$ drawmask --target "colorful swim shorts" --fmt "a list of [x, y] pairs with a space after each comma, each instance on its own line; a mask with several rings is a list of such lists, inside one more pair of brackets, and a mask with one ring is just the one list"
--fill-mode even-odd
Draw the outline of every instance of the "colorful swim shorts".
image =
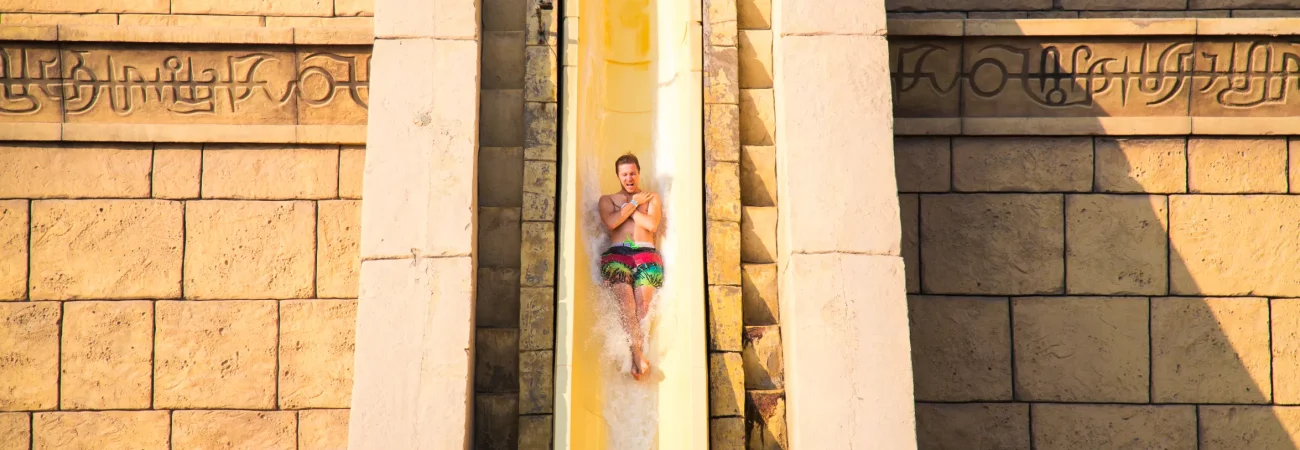
[[661, 258], [654, 248], [645, 246], [635, 247], [615, 245], [601, 255], [601, 266], [602, 278], [608, 283], [627, 283], [635, 287], [650, 286], [656, 288], [662, 288], [664, 275]]

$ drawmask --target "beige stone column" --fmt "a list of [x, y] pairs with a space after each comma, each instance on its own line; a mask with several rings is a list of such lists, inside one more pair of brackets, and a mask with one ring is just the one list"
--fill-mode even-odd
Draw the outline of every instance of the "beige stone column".
[[892, 149], [890, 84], [885, 29], [885, 12], [883, 0], [773, 0], [779, 227], [780, 299], [786, 373], [787, 417], [791, 449], [847, 448], [903, 450], [916, 448], [911, 364], [903, 263], [900, 253], [900, 228]]
[[478, 0], [375, 0], [375, 41], [370, 85], [368, 135], [363, 192], [360, 289], [349, 449], [467, 449], [471, 444], [472, 381], [475, 275], [476, 192], [480, 74], [479, 5]]

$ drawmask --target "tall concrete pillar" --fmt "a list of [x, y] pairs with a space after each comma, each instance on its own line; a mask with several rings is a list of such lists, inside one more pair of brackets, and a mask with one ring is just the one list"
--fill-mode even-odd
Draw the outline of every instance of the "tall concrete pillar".
[[471, 445], [476, 225], [476, 187], [478, 135], [480, 37], [479, 0], [375, 0], [375, 38], [370, 85], [368, 135], [363, 192], [360, 291], [349, 449], [466, 449]]
[[911, 364], [903, 262], [900, 253], [900, 223], [893, 161], [891, 104], [884, 0], [773, 0], [775, 89], [778, 168], [780, 296], [790, 448], [799, 449], [841, 448], [903, 450], [916, 448]]

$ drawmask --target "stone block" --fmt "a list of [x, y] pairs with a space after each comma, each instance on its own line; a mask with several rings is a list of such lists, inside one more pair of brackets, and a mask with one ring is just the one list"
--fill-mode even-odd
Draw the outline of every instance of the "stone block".
[[[787, 257], [782, 270], [782, 325], [786, 391], [798, 394], [787, 397], [787, 414], [791, 448], [843, 448], [850, 445], [863, 448], [878, 446], [870, 442], [885, 442], [887, 447], [915, 440], [913, 379], [902, 262], [900, 257], [853, 254], [796, 254]], [[847, 435], [840, 430], [855, 429], [855, 434]]]
[[706, 0], [704, 7], [703, 33], [708, 39], [708, 45], [717, 46], [729, 46], [733, 47], [737, 45], [737, 19], [738, 13], [736, 0]]
[[7, 361], [0, 368], [0, 410], [7, 411], [51, 410], [57, 408], [59, 369], [61, 306], [58, 302], [0, 302], [0, 361]]
[[902, 228], [900, 248], [905, 265], [907, 293], [921, 293], [920, 266], [920, 242], [919, 238], [920, 198], [917, 194], [899, 194], [900, 218]]
[[1282, 138], [1245, 139], [1240, 138], [1193, 138], [1188, 140], [1188, 186], [1191, 193], [1283, 193], [1287, 191], [1287, 167], [1288, 161], [1286, 140]]
[[1288, 179], [1289, 191], [1292, 193], [1300, 192], [1300, 170], [1289, 170], [1291, 166], [1300, 167], [1300, 140], [1293, 139], [1288, 141], [1288, 168], [1289, 172]]
[[775, 263], [778, 257], [777, 238], [777, 226], [778, 212], [776, 207], [747, 207], [742, 208], [741, 229], [741, 261], [747, 263]]
[[218, 3], [202, 2], [195, 0], [175, 0], [171, 6], [171, 13], [180, 14], [231, 15], [293, 16], [331, 16], [333, 12], [333, 2], [329, 0], [296, 0], [284, 2], [266, 3], [249, 0], [239, 0]]
[[315, 240], [316, 213], [314, 203], [306, 201], [192, 201], [186, 203], [185, 258], [184, 290], [186, 299], [268, 299], [306, 298], [313, 295], [313, 275], [316, 257]]
[[249, 199], [272, 200], [313, 199], [337, 198], [339, 173], [338, 174], [339, 156], [337, 148], [273, 148], [238, 146], [208, 146], [203, 150], [202, 197], [214, 199]]
[[554, 358], [554, 352], [549, 350], [522, 352], [519, 356], [519, 392], [518, 397], [520, 414], [544, 414], [553, 412]]
[[0, 9], [6, 12], [51, 13], [159, 13], [169, 13], [169, 2], [165, 0], [135, 0], [123, 2], [119, 1], [96, 0], [73, 2], [45, 2], [35, 3], [18, 0], [5, 0], [0, 3]]
[[344, 146], [340, 151], [339, 174], [339, 197], [346, 199], [362, 199], [365, 164], [365, 146], [355, 147]]
[[729, 162], [705, 161], [705, 215], [707, 220], [741, 222], [741, 210], [743, 191], [741, 184], [741, 169], [740, 164]]
[[744, 328], [744, 334], [742, 355], [745, 373], [745, 388], [749, 390], [773, 390], [782, 389], [784, 385], [784, 371], [780, 330], [780, 326], [748, 326]]
[[1186, 138], [1168, 138], [1146, 139], [1097, 137], [1095, 141], [1095, 167], [1094, 186], [1097, 191], [1131, 193], [1139, 192], [1160, 193], [1178, 193], [1187, 191], [1187, 177]]
[[554, 156], [556, 145], [558, 109], [556, 103], [542, 103], [530, 102], [525, 104], [524, 113], [524, 124], [527, 128], [524, 138], [525, 158], [531, 160], [555, 160]]
[[[478, 2], [452, 2], [445, 4], [438, 4], [422, 2], [411, 3], [403, 1], [379, 1], [374, 4], [374, 14], [376, 18], [375, 33], [377, 37], [434, 38], [433, 40], [456, 40], [470, 42], [479, 41], [480, 19], [480, 7]], [[517, 25], [522, 27], [522, 22]]]
[[[468, 430], [471, 424], [473, 361], [467, 348], [475, 348], [473, 316], [474, 270], [473, 257], [423, 258], [415, 260], [375, 260], [363, 262], [361, 296], [358, 305], [356, 356], [349, 442], [369, 448], [417, 448], [427, 442], [447, 443], [448, 448], [467, 448], [472, 436], [460, 430]], [[429, 423], [444, 424], [438, 427], [427, 427]]]
[[521, 286], [530, 287], [553, 286], [555, 282], [555, 224], [546, 222], [527, 222], [522, 225]]
[[479, 393], [475, 395], [474, 450], [512, 450], [518, 439], [518, 421], [519, 411], [518, 399], [512, 394], [493, 394]]
[[318, 201], [317, 208], [317, 242], [316, 296], [322, 298], [356, 298], [358, 294], [358, 279], [360, 267], [360, 242], [361, 202], [353, 200]]
[[1223, 296], [1253, 295], [1279, 297], [1300, 297], [1300, 274], [1273, 269], [1300, 263], [1300, 254], [1290, 251], [1278, 251], [1280, 243], [1292, 242], [1300, 232], [1300, 198], [1292, 196], [1257, 195], [1253, 196], [1189, 195], [1170, 197], [1170, 295], [1200, 295]]
[[202, 153], [198, 145], [176, 145], [158, 144], [154, 156], [152, 178], [152, 194], [153, 198], [172, 199], [191, 199], [198, 198], [200, 194], [200, 179], [202, 163]]
[[1192, 406], [1096, 405], [1039, 404], [1032, 407], [1033, 436], [1034, 448], [1044, 450], [1058, 450], [1088, 448], [1129, 448], [1193, 450], [1197, 448], [1196, 438], [1197, 434], [1196, 408]]
[[742, 350], [743, 317], [742, 308], [742, 288], [735, 286], [720, 286], [714, 285], [708, 287], [708, 327], [709, 350], [737, 352]]
[[975, 443], [980, 444], [974, 448], [1009, 450], [1030, 450], [1029, 417], [1030, 405], [1022, 403], [976, 403], [962, 404], [918, 403], [916, 407], [917, 445], [919, 449], [935, 450], [962, 449], [970, 448]]
[[105, 26], [115, 26], [119, 24], [118, 14], [41, 14], [7, 13], [3, 15], [5, 25], [82, 25]]
[[553, 415], [528, 415], [530, 416], [519, 416], [519, 440], [517, 450], [552, 450], [553, 419]]
[[333, 0], [334, 16], [373, 16], [374, 4], [373, 0]]
[[28, 291], [29, 237], [30, 222], [29, 217], [29, 202], [25, 200], [0, 200], [0, 300], [26, 300]]
[[915, 392], [918, 401], [957, 401], [1012, 400], [1011, 326], [1007, 298], [910, 296], [908, 300]]
[[777, 206], [776, 159], [776, 148], [769, 146], [744, 146], [741, 151], [740, 168], [740, 192], [741, 204], [745, 206]]
[[481, 91], [480, 126], [480, 145], [487, 147], [524, 147], [525, 128], [523, 90], [519, 89], [507, 89], [485, 90]]
[[752, 450], [788, 450], [788, 434], [785, 415], [785, 391], [755, 391], [751, 390], [746, 392], [746, 448]]
[[335, 450], [347, 447], [348, 437], [349, 409], [320, 409], [318, 410], [303, 410], [298, 413], [298, 450]]
[[740, 139], [740, 110], [738, 105], [722, 104], [705, 104], [705, 153], [706, 161], [718, 161], [735, 162], [739, 161], [741, 152]]
[[[749, 89], [767, 89], [773, 87], [773, 64], [772, 60], [773, 34], [771, 30], [740, 30], [739, 35], [739, 82], [740, 88]], [[747, 1], [739, 1], [742, 8]]]
[[251, 409], [270, 409], [276, 407], [276, 354], [277, 304], [273, 301], [216, 301], [208, 302], [160, 301], [155, 304], [156, 325], [155, 334], [154, 407], [160, 409], [244, 408]]
[[739, 285], [741, 281], [740, 269], [741, 239], [741, 224], [732, 222], [707, 221], [706, 230], [706, 246], [707, 280], [709, 285]]
[[53, 200], [32, 202], [31, 255], [31, 297], [36, 300], [67, 299], [176, 298], [180, 296], [183, 220], [183, 206], [181, 202], [158, 200]]
[[523, 154], [523, 149], [518, 147], [508, 148], [485, 147], [479, 150], [479, 162], [478, 191], [480, 207], [518, 207], [522, 205], [524, 159]]
[[746, 450], [746, 434], [745, 421], [743, 417], [722, 417], [710, 419], [710, 429], [709, 433], [710, 441], [709, 449], [714, 450]]
[[148, 301], [115, 301], [111, 302], [71, 302], [65, 305], [61, 347], [60, 410], [150, 409], [153, 365], [153, 303]]
[[1066, 237], [1067, 291], [1072, 294], [1130, 295], [1162, 295], [1167, 293], [1168, 223], [1167, 197], [1138, 195], [1067, 195], [1066, 200]]
[[739, 352], [725, 352], [723, 353], [710, 353], [709, 357], [710, 413], [710, 417], [742, 416], [744, 412], [744, 371], [743, 358]]
[[894, 141], [894, 161], [899, 192], [946, 192], [951, 188], [952, 160], [950, 138], [914, 137], [896, 137]]
[[1148, 299], [1116, 297], [1022, 297], [1013, 300], [1012, 321], [1014, 325], [1015, 389], [1016, 399], [1026, 401], [1119, 403], [1148, 403], [1149, 366]]
[[523, 288], [519, 294], [519, 306], [520, 350], [525, 351], [554, 349], [555, 341], [555, 289], [547, 287], [541, 288]]
[[952, 144], [953, 174], [953, 188], [959, 191], [974, 192], [1012, 191], [1027, 192], [1086, 192], [1092, 189], [1092, 139], [1088, 137], [1072, 137], [1068, 138], [954, 138]]
[[[371, 29], [374, 25], [374, 17], [285, 17], [267, 16], [263, 18], [267, 28], [299, 28], [303, 30], [295, 30], [295, 39], [301, 39], [303, 36], [302, 32], [312, 28], [338, 29], [343, 28], [360, 28]], [[299, 40], [299, 44], [304, 43]]]
[[19, 413], [0, 413], [0, 448], [13, 449], [29, 449], [31, 442], [31, 418], [29, 413], [23, 412]]
[[524, 165], [523, 184], [524, 200], [523, 220], [542, 221], [553, 221], [556, 213], [558, 168], [556, 162], [546, 161], [526, 161]]
[[1109, 0], [1061, 0], [1061, 7], [1068, 10], [1178, 10], [1186, 8], [1186, 2], [1182, 0], [1147, 0], [1131, 1]]
[[1151, 299], [1152, 402], [1161, 403], [1268, 403], [1272, 398], [1270, 375], [1270, 342], [1268, 300], [1261, 298], [1171, 298]]
[[480, 327], [503, 328], [509, 328], [519, 326], [521, 317], [521, 295], [519, 269], [509, 268], [479, 267], [477, 271], [477, 288], [475, 325]]
[[1022, 295], [1061, 293], [1064, 287], [1064, 233], [1062, 196], [1054, 194], [970, 194], [966, 195], [925, 195], [921, 197], [920, 225], [923, 291], [927, 293]]
[[782, 23], [781, 32], [785, 34], [835, 34], [884, 36], [886, 27], [885, 0], [849, 1], [839, 0], [814, 6], [807, 4], [793, 4], [783, 5], [781, 12]]
[[[169, 411], [104, 411], [100, 412], [63, 412], [35, 413], [32, 421], [34, 449], [94, 450], [108, 448], [127, 448], [145, 450], [166, 450], [170, 448], [171, 417]], [[24, 441], [22, 448], [27, 448]]]
[[558, 63], [555, 46], [528, 46], [525, 52], [526, 66], [524, 83], [525, 101], [530, 102], [557, 102]]
[[1293, 436], [1300, 432], [1300, 408], [1275, 406], [1213, 405], [1202, 405], [1197, 408], [1198, 418], [1198, 433], [1200, 444], [1198, 448], [1208, 450], [1253, 449], [1283, 449], [1295, 447]]
[[519, 387], [519, 330], [514, 328], [478, 328], [475, 333], [475, 355], [474, 387], [476, 392], [491, 392], [500, 393], [517, 392]]
[[710, 104], [738, 104], [741, 86], [739, 56], [737, 47], [709, 46], [705, 51], [703, 66], [705, 88], [704, 93], [704, 102]]
[[559, 42], [559, 23], [556, 19], [564, 5], [548, 10], [542, 9], [539, 0], [527, 0], [525, 8], [526, 14], [525, 26], [526, 36], [528, 40], [529, 46], [548, 46], [552, 48], [551, 54], [555, 55]]
[[772, 0], [740, 0], [737, 2], [738, 16], [738, 26], [740, 29], [747, 30], [771, 29], [771, 20]]
[[1201, 9], [1234, 9], [1238, 8], [1247, 9], [1278, 7], [1293, 7], [1295, 5], [1285, 0], [1280, 1], [1272, 0], [1189, 0], [1188, 5], [1188, 9], [1196, 10]]
[[528, 18], [527, 15], [526, 2], [522, 0], [483, 0], [481, 6], [482, 30], [487, 31], [523, 31], [525, 22]]
[[483, 32], [481, 70], [481, 88], [485, 90], [512, 89], [524, 89], [525, 55], [525, 37], [523, 29], [518, 31], [487, 31]]
[[741, 287], [743, 324], [748, 326], [775, 325], [779, 324], [779, 309], [778, 272], [776, 264], [742, 264]]
[[1273, 299], [1270, 303], [1270, 315], [1272, 366], [1272, 383], [1274, 392], [1273, 403], [1291, 405], [1300, 404], [1300, 383], [1296, 383], [1300, 377], [1300, 299]]
[[203, 448], [215, 445], [227, 448], [253, 448], [271, 450], [296, 450], [296, 438], [297, 422], [296, 413], [291, 411], [174, 411], [172, 415], [172, 444], [174, 448]]
[[0, 198], [87, 198], [102, 197], [125, 198], [144, 198], [150, 195], [150, 172], [152, 164], [152, 153], [150, 145], [128, 144], [90, 144], [68, 149], [56, 144], [0, 144], [0, 179], [8, 180], [0, 186]]
[[[467, 64], [474, 65], [479, 57], [479, 44], [473, 41], [457, 40], [377, 39], [374, 48], [370, 95], [385, 101], [371, 103], [369, 111], [372, 116], [394, 119], [372, 121], [367, 126], [367, 202], [363, 203], [363, 217], [367, 217], [362, 233], [362, 258], [409, 256], [414, 252], [430, 256], [470, 256], [475, 244], [475, 202], [478, 124], [474, 116], [479, 100], [479, 82], [475, 71], [462, 70]], [[477, 26], [478, 20], [471, 20], [466, 26]], [[422, 67], [427, 70], [409, 70], [410, 67]], [[453, 9], [471, 6], [458, 4]], [[409, 13], [398, 10], [396, 16]]]
[[279, 331], [278, 407], [284, 409], [327, 408], [346, 408], [350, 403], [355, 343], [355, 325], [357, 302], [353, 300], [298, 300], [282, 302], [280, 306]]
[[775, 119], [775, 101], [772, 89], [742, 89], [740, 95], [740, 144], [745, 145], [770, 146], [775, 145], [776, 128]]

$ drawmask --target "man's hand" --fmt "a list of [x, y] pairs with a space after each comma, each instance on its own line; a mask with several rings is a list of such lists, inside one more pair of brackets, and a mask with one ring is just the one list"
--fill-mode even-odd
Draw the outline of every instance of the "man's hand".
[[655, 194], [648, 192], [641, 192], [633, 195], [633, 200], [639, 205], [645, 205], [650, 201], [655, 198]]

